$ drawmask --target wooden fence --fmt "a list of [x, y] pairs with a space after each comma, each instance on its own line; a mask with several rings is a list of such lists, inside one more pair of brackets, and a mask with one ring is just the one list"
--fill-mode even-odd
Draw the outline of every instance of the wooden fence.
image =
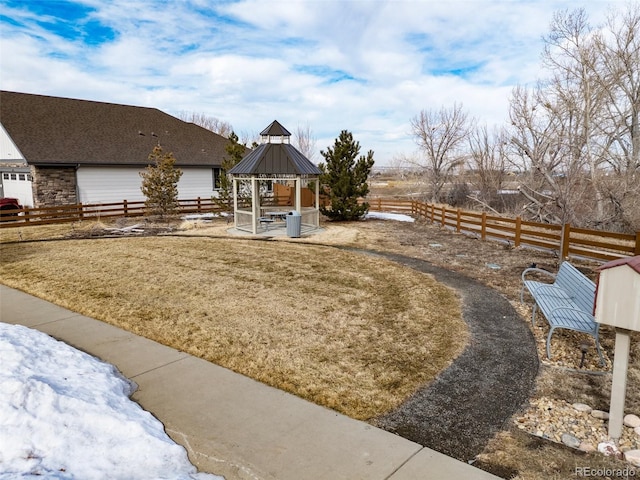
[[483, 240], [491, 239], [505, 242], [515, 246], [526, 246], [557, 252], [560, 258], [566, 259], [572, 256], [606, 261], [628, 256], [640, 255], [640, 230], [633, 234], [625, 234], [572, 227], [570, 224], [558, 225], [547, 224], [522, 220], [520, 217], [512, 218], [490, 215], [485, 212], [466, 211], [442, 205], [428, 204], [417, 201], [403, 200], [374, 199], [368, 201], [372, 210], [405, 213], [416, 218], [423, 218], [431, 222], [464, 234], [475, 236]]
[[[421, 218], [450, 229], [485, 240], [489, 239], [507, 242], [515, 247], [526, 246], [554, 251], [563, 259], [573, 256], [607, 261], [627, 256], [640, 255], [640, 230], [634, 234], [625, 234], [577, 228], [568, 225], [555, 225], [526, 221], [519, 217], [511, 218], [457, 209], [442, 205], [430, 204], [409, 200], [369, 199], [371, 210], [405, 213], [416, 218]], [[2, 215], [0, 224], [0, 228], [31, 226], [115, 217], [134, 217], [148, 214], [143, 201], [131, 202], [126, 201], [118, 203], [84, 204], [33, 208], [11, 211], [18, 216]], [[208, 213], [219, 213], [225, 210], [210, 199], [197, 199], [179, 200], [179, 214]], [[282, 199], [275, 197], [269, 200], [272, 205], [287, 204], [288, 197]]]
[[[130, 201], [124, 200], [123, 202], [91, 204], [82, 204], [41, 207], [26, 207], [20, 210], [11, 210], [11, 216], [5, 210], [0, 218], [0, 228], [7, 228], [19, 226], [31, 226], [80, 221], [85, 220], [97, 220], [114, 217], [130, 217], [143, 216], [149, 213], [144, 201]], [[199, 197], [195, 199], [179, 200], [178, 214], [211, 213], [219, 213], [229, 210], [210, 199], [203, 199]], [[264, 205], [286, 205], [288, 198], [271, 197]]]

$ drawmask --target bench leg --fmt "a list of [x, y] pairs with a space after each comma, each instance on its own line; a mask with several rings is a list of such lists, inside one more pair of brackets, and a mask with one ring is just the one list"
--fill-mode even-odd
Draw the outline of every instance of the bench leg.
[[532, 326], [535, 326], [535, 319], [537, 311], [537, 303], [534, 303], [532, 311], [532, 319], [531, 317]]
[[553, 333], [555, 329], [555, 327], [551, 327], [547, 338], [546, 345], [546, 349], [547, 357], [550, 361], [551, 358], [550, 347], [551, 338]]

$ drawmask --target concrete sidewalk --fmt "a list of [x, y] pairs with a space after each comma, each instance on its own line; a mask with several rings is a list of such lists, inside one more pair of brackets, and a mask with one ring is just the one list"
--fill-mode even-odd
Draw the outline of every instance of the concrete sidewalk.
[[123, 374], [137, 383], [139, 388], [132, 398], [162, 421], [168, 434], [187, 449], [190, 459], [200, 470], [225, 476], [227, 480], [317, 480], [321, 479], [370, 480], [451, 479], [486, 480], [499, 478], [490, 474], [363, 422], [354, 420], [215, 365], [104, 323], [75, 313], [19, 291], [0, 285], [0, 321], [34, 328], [115, 365]]

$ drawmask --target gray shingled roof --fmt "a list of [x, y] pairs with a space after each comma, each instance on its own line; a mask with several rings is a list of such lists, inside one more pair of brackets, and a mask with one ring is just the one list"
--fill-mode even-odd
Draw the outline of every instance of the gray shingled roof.
[[37, 165], [130, 165], [147, 166], [148, 155], [159, 142], [165, 153], [173, 152], [177, 166], [219, 166], [226, 152], [227, 139], [195, 124], [184, 122], [157, 109], [99, 102], [4, 91], [0, 91], [0, 121], [29, 163]]
[[236, 176], [267, 175], [271, 174], [276, 175], [321, 175], [321, 170], [309, 160], [291, 144], [283, 143], [265, 143], [258, 146], [252, 151], [240, 162], [230, 169], [229, 173]]

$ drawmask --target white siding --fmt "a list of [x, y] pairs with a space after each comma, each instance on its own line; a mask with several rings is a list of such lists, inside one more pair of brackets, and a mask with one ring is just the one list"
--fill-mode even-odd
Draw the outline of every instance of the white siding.
[[4, 161], [10, 163], [25, 163], [23, 156], [10, 137], [2, 125], [0, 123], [0, 161]]
[[145, 199], [140, 189], [142, 179], [139, 174], [143, 169], [127, 167], [83, 167], [78, 168], [76, 175], [79, 202], [87, 204], [92, 203], [110, 203], [121, 202], [125, 199], [129, 201], [137, 201]]
[[213, 168], [181, 168], [183, 173], [178, 184], [179, 195], [179, 199], [195, 199], [199, 197], [203, 199], [208, 199], [212, 197], [214, 191], [213, 188]]
[[[77, 171], [78, 196], [81, 203], [111, 203], [126, 201], [144, 201], [145, 198], [140, 189], [142, 181], [140, 174], [145, 169], [128, 167], [94, 167], [82, 166]], [[213, 177], [212, 168], [195, 168], [182, 167], [183, 174], [178, 185], [179, 199], [211, 198], [213, 192]]]

